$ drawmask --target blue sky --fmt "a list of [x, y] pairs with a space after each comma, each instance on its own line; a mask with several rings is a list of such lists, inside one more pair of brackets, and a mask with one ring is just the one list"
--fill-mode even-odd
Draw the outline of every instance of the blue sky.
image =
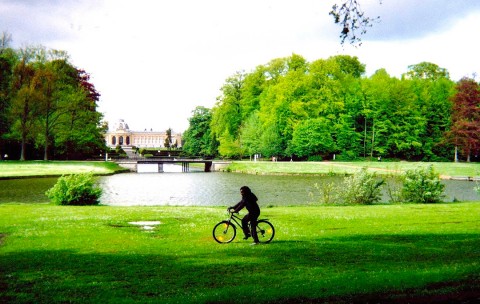
[[398, 76], [407, 71], [408, 65], [426, 61], [435, 63], [449, 71], [453, 80], [480, 72], [478, 25], [480, 18], [480, 0], [381, 0], [360, 0], [363, 9], [370, 16], [380, 16], [382, 20], [363, 36], [362, 47], [341, 46], [338, 36], [340, 29], [328, 14], [335, 0], [180, 0], [172, 1], [150, 0], [0, 0], [0, 30], [12, 33], [13, 46], [39, 45], [68, 52], [74, 65], [87, 71], [101, 96], [99, 109], [111, 124], [122, 117], [135, 130], [151, 129], [164, 130], [170, 127], [181, 133], [188, 127], [188, 119], [196, 106], [213, 107], [226, 78], [241, 70], [250, 71], [258, 65], [268, 63], [271, 59], [289, 56], [293, 53], [302, 55], [309, 61], [340, 54], [356, 55], [366, 66], [368, 76], [383, 67], [393, 76]]

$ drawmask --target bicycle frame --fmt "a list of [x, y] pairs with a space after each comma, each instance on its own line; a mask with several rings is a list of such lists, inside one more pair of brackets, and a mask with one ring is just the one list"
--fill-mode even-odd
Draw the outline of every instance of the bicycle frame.
[[[230, 223], [232, 223], [232, 221], [236, 224], [237, 224], [239, 228], [242, 228], [242, 220], [239, 216], [234, 213], [236, 212], [229, 212], [230, 214], [229, 218], [227, 218], [227, 221]], [[250, 233], [251, 233], [251, 222], [249, 222], [248, 225]], [[268, 219], [263, 219], [258, 218], [256, 221], [258, 222], [262, 220], [264, 220], [268, 221]]]
[[235, 223], [241, 228], [242, 226], [241, 221], [243, 220], [238, 216], [234, 214], [236, 213], [232, 212], [229, 212], [230, 216], [227, 219], [227, 221], [231, 223], [233, 219], [234, 224]]

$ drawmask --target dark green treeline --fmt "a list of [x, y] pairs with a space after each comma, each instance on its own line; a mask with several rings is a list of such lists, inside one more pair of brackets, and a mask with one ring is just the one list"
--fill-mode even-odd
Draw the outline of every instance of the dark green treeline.
[[48, 50], [43, 47], [25, 47], [21, 49], [11, 49], [2, 42], [0, 50], [0, 155], [1, 159], [18, 159], [22, 160], [31, 159], [82, 159], [96, 155], [103, 151], [105, 146], [102, 134], [106, 126], [101, 125], [102, 114], [97, 111], [97, 104], [100, 95], [89, 80], [89, 75], [84, 71], [75, 67], [69, 62], [68, 56], [65, 51]]
[[[370, 77], [364, 77], [365, 65], [360, 62], [357, 57], [339, 56], [308, 62], [301, 56], [294, 54], [290, 57], [275, 59], [249, 73], [238, 73], [227, 79], [221, 90], [222, 94], [212, 110], [198, 106], [190, 120], [190, 126], [184, 135], [186, 154], [239, 158], [259, 153], [264, 157], [269, 157], [317, 160], [333, 158], [347, 160], [368, 157], [380, 157], [413, 160], [438, 161], [454, 160], [455, 146], [451, 136], [453, 97], [456, 92], [456, 83], [450, 80], [448, 71], [432, 63], [424, 62], [410, 66], [401, 79], [392, 77], [383, 69], [379, 70]], [[479, 148], [478, 139], [469, 147], [457, 147], [464, 159]]]

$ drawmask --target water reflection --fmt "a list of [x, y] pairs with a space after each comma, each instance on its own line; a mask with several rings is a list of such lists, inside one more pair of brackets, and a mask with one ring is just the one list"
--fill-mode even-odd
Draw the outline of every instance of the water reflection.
[[[181, 166], [164, 167], [165, 173], [128, 173], [102, 177], [99, 178], [99, 183], [104, 190], [101, 199], [102, 204], [123, 206], [138, 205], [168, 205], [229, 206], [239, 201], [240, 197], [239, 191], [240, 186], [249, 185], [258, 197], [262, 206], [273, 205], [298, 205], [312, 203], [313, 199], [309, 196], [310, 192], [318, 193], [314, 186], [315, 183], [341, 182], [343, 177], [291, 176], [277, 176], [255, 175], [216, 172], [204, 173], [200, 167], [197, 172], [189, 173], [181, 173]], [[31, 178], [27, 179], [0, 180], [0, 203], [45, 203], [49, 201], [44, 193], [56, 182], [57, 178]], [[474, 191], [475, 183], [466, 181], [443, 181], [446, 185], [446, 196], [445, 201], [451, 202], [454, 198], [459, 201], [480, 201], [480, 196]], [[388, 195], [384, 193], [382, 201], [389, 201]], [[190, 168], [193, 172], [196, 168]]]
[[[239, 188], [244, 185], [248, 185], [259, 198], [261, 205], [302, 205], [314, 202], [309, 193], [319, 193], [314, 187], [315, 183], [339, 183], [343, 181], [343, 177], [293, 176], [276, 176], [254, 175], [215, 172], [211, 173], [197, 172], [195, 173], [162, 173], [139, 174], [131, 173], [112, 176], [102, 178], [101, 182], [104, 192], [101, 202], [108, 205], [171, 205], [228, 206], [240, 200]], [[454, 197], [458, 201], [468, 201], [479, 200], [480, 196], [473, 190], [475, 183], [464, 181], [444, 181], [446, 188], [444, 201], [453, 201]], [[390, 199], [384, 190], [382, 201], [386, 202]]]
[[313, 190], [313, 185], [318, 178], [310, 177], [268, 176], [260, 176], [218, 172], [212, 173], [197, 172], [193, 173], [169, 173], [159, 174], [155, 173], [143, 174], [130, 173], [106, 177], [102, 178], [100, 182], [104, 190], [101, 202], [108, 205], [196, 205], [206, 206], [231, 205], [240, 200], [239, 188], [247, 184], [256, 193], [263, 205], [273, 204], [278, 205], [289, 205], [304, 204], [308, 198], [308, 192]]

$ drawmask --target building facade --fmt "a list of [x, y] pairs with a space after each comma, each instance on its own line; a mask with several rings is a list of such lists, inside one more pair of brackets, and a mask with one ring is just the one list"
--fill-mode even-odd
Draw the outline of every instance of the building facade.
[[[150, 148], [164, 148], [167, 135], [166, 131], [161, 132], [146, 129], [143, 131], [134, 131], [130, 130], [128, 124], [122, 119], [121, 119], [108, 130], [105, 135], [105, 140], [108, 147], [113, 148], [118, 146], [125, 147]], [[182, 147], [182, 133], [174, 133], [172, 130], [170, 146]]]

